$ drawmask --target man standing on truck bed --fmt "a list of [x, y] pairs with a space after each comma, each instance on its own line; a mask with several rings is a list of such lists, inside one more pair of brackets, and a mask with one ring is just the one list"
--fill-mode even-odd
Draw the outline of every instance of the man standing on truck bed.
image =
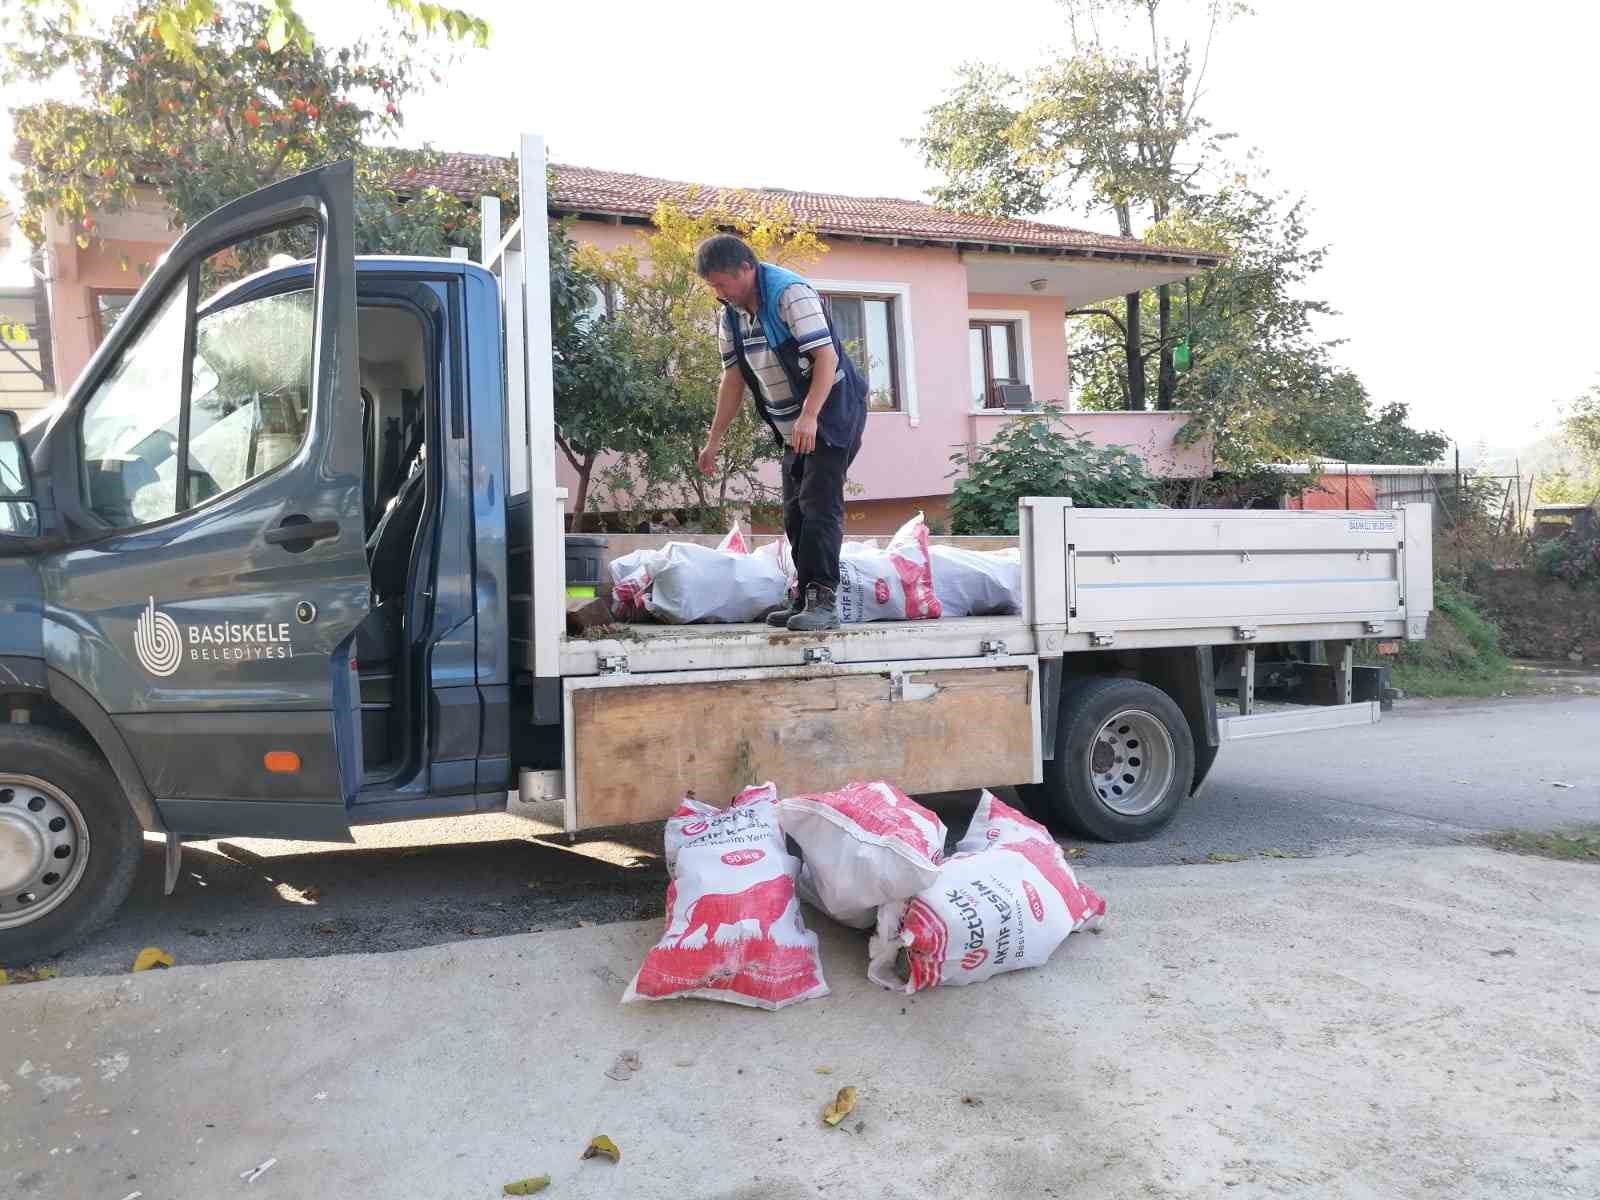
[[719, 233], [697, 247], [695, 268], [724, 305], [717, 323], [723, 369], [713, 423], [698, 462], [703, 474], [714, 474], [721, 439], [736, 414], [745, 390], [783, 448], [784, 525], [796, 568], [798, 588], [790, 604], [768, 614], [768, 624], [796, 631], [816, 631], [838, 627], [837, 593], [844, 512], [843, 491], [847, 470], [860, 448], [866, 417], [866, 385], [833, 331], [819, 295], [803, 278], [778, 266], [758, 261], [750, 247], [737, 236]]

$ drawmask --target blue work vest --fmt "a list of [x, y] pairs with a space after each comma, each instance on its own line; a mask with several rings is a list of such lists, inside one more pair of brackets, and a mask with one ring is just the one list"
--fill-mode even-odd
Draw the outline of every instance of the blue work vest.
[[[780, 315], [779, 299], [784, 290], [795, 283], [807, 283], [801, 276], [769, 263], [758, 263], [757, 278], [760, 299], [757, 316], [767, 340], [785, 374], [796, 399], [803, 402], [810, 388], [810, 365], [802, 363], [797, 341]], [[839, 449], [850, 450], [858, 444], [865, 427], [867, 385], [843, 347], [829, 319], [829, 333], [843, 376], [833, 387], [818, 416], [818, 435], [822, 440]], [[724, 305], [724, 320], [742, 374], [761, 415], [782, 447], [786, 442], [769, 415], [760, 384], [745, 355], [740, 317], [731, 305]]]

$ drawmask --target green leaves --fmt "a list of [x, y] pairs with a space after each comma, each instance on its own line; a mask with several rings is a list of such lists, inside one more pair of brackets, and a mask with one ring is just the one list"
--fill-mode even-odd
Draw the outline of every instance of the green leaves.
[[965, 475], [955, 485], [950, 502], [951, 532], [957, 535], [1014, 535], [1018, 533], [1017, 503], [1023, 496], [1069, 496], [1076, 507], [1156, 508], [1157, 484], [1146, 472], [1141, 458], [1123, 446], [1103, 447], [1078, 434], [1057, 430], [1064, 417], [1058, 407], [1048, 405], [1041, 413], [1011, 417], [991, 441], [971, 451], [958, 452], [950, 459]]

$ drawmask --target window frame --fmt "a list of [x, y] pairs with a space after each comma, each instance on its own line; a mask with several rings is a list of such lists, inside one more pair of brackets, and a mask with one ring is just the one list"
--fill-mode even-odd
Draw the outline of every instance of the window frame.
[[[111, 525], [91, 504], [83, 426], [96, 396], [118, 362], [146, 333], [167, 302], [165, 292], [142, 312], [137, 325], [120, 338], [114, 354], [101, 363], [97, 354], [90, 364], [94, 376], [73, 416], [72, 438], [77, 460], [77, 509], [100, 526], [79, 543], [153, 530], [206, 509], [284, 471], [303, 457], [315, 426], [317, 402], [315, 371], [308, 403], [305, 434], [296, 453], [273, 467], [196, 504], [186, 504], [189, 490], [189, 429], [194, 375], [193, 364], [197, 323], [200, 317], [238, 305], [307, 289], [312, 295], [312, 348], [315, 362], [318, 312], [323, 281], [323, 255], [327, 232], [324, 218], [300, 215], [205, 245], [190, 258], [180, 275], [171, 280], [168, 288], [185, 290], [185, 311], [174, 488], [175, 511], [154, 520], [132, 525]], [[249, 285], [285, 269], [271, 266], [232, 283], [210, 297], [203, 313], [199, 308], [200, 272], [207, 259], [246, 240], [300, 225], [311, 225], [316, 235], [309, 284], [295, 278], [296, 286], [270, 287], [257, 291]]]
[[893, 367], [898, 409], [868, 409], [868, 417], [901, 417], [913, 427], [921, 426], [921, 418], [915, 364], [914, 324], [910, 284], [893, 281], [809, 279], [808, 282], [825, 302], [830, 295], [838, 295], [854, 298], [891, 300], [891, 339], [894, 362]]
[[868, 301], [880, 301], [888, 306], [889, 351], [888, 356], [889, 390], [893, 403], [892, 408], [870, 408], [871, 378], [866, 379], [869, 389], [869, 411], [883, 413], [903, 413], [899, 346], [898, 297], [891, 294], [860, 292], [823, 291], [819, 290], [830, 325], [837, 336], [837, 329], [833, 324], [832, 302], [837, 299], [854, 302], [860, 306], [860, 320], [863, 339], [867, 338], [865, 306]]
[[95, 337], [93, 348], [97, 349], [105, 340], [110, 331], [104, 326], [103, 315], [100, 306], [100, 298], [104, 296], [124, 296], [130, 299], [138, 294], [138, 289], [102, 287], [92, 287], [88, 289], [90, 300], [90, 309]]
[[[1033, 376], [1031, 354], [1031, 314], [1024, 310], [1002, 310], [974, 309], [968, 311], [968, 329], [982, 328], [984, 348], [985, 394], [982, 404], [970, 407], [969, 411], [980, 413], [992, 413], [1004, 410], [1004, 405], [997, 402], [995, 383], [1018, 383], [1033, 386]], [[1002, 379], [992, 375], [992, 356], [990, 345], [989, 326], [1010, 325], [1011, 368], [1016, 374], [1012, 377]]]

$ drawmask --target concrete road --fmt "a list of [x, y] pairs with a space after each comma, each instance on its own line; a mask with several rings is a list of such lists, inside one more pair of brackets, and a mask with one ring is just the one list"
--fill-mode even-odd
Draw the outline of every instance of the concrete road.
[[[124, 972], [141, 946], [157, 944], [187, 964], [401, 949], [484, 937], [659, 915], [664, 891], [659, 825], [585, 839], [570, 848], [554, 828], [500, 816], [408, 823], [357, 830], [355, 846], [236, 839], [190, 845], [177, 893], [162, 897], [160, 846], [151, 841], [134, 896], [112, 926], [53, 964], [65, 975]], [[1494, 828], [1545, 828], [1600, 819], [1600, 695], [1475, 702], [1408, 702], [1374, 727], [1274, 739], [1225, 748], [1205, 792], [1150, 842], [1112, 846], [1089, 844], [1078, 864], [1091, 879], [1099, 866], [1207, 862], [1212, 855], [1324, 855], [1382, 846], [1455, 843]], [[952, 796], [935, 803], [953, 830], [964, 829], [972, 798]]]
[[[1382, 849], [1359, 855], [1193, 867], [1101, 867], [1092, 878], [1110, 904], [1105, 933], [1073, 935], [1044, 967], [908, 997], [866, 982], [863, 937], [817, 918], [830, 995], [774, 1014], [697, 1001], [618, 1006], [625, 982], [660, 933], [658, 921], [464, 941], [396, 953], [187, 967], [149, 974], [63, 979], [0, 990], [0, 1190], [7, 1200], [336, 1196], [497, 1197], [506, 1181], [549, 1173], [549, 1197], [876, 1198], [1076, 1197], [1185, 1200], [1354, 1197], [1543, 1200], [1600, 1196], [1599, 990], [1600, 870], [1474, 848]], [[844, 1084], [859, 1088], [858, 1107], [837, 1130], [821, 1125], [819, 1109]], [[588, 1139], [603, 1132], [622, 1148], [621, 1162], [579, 1161]], [[623, 1052], [636, 1051], [642, 1069], [623, 1082], [604, 1073]]]

